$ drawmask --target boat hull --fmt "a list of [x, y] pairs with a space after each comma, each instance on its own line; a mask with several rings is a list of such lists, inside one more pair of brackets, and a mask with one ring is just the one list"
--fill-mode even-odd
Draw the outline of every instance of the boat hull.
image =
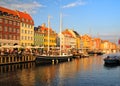
[[119, 60], [115, 59], [104, 59], [105, 63], [106, 64], [118, 64], [119, 62]]
[[49, 63], [57, 63], [61, 62], [70, 61], [72, 60], [72, 56], [37, 56], [35, 61], [37, 64], [42, 63], [46, 63], [44, 64]]

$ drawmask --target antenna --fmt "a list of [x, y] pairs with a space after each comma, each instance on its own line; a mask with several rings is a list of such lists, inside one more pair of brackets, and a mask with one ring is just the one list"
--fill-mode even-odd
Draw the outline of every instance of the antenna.
[[91, 32], [92, 34], [92, 29], [90, 27], [89, 30], [89, 36], [93, 37], [92, 36], [92, 35]]

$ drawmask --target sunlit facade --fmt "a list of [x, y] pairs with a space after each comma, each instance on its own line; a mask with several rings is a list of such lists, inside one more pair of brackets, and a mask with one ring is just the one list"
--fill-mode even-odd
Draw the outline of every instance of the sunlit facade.
[[93, 38], [92, 41], [92, 50], [97, 51], [101, 51], [101, 47], [100, 49], [101, 43], [101, 39], [99, 38]]
[[76, 44], [75, 43], [75, 39], [71, 33], [70, 33], [68, 29], [67, 29], [63, 31], [62, 32], [62, 39], [61, 37], [62, 41], [61, 39], [62, 43], [62, 46], [63, 50], [67, 50], [73, 48], [75, 48]]
[[[56, 47], [56, 38], [57, 38], [57, 35], [56, 32], [52, 30], [52, 28], [49, 29], [49, 37], [48, 37], [48, 27], [46, 27], [46, 25], [44, 24], [41, 25], [40, 30], [42, 32], [44, 33], [44, 43], [43, 43], [44, 48], [46, 48], [47, 49], [48, 45], [49, 44], [49, 47]], [[48, 38], [49, 38], [49, 39]], [[49, 43], [48, 43], [49, 42]]]
[[105, 53], [107, 53], [116, 52], [117, 48], [117, 45], [116, 44], [111, 42], [107, 40], [103, 40], [101, 44], [101, 50]]
[[44, 33], [45, 32], [41, 31], [41, 26], [37, 26], [39, 27], [35, 27], [34, 30], [34, 45], [36, 46], [43, 47], [44, 45]]
[[10, 45], [19, 44], [20, 40], [20, 20], [18, 15], [16, 11], [15, 10], [11, 10], [6, 8], [0, 7], [0, 45]]
[[68, 31], [72, 34], [75, 39], [75, 47], [73, 48], [80, 49], [80, 37], [79, 33], [74, 30], [69, 29]]
[[90, 37], [90, 36], [86, 34], [82, 36], [81, 37], [82, 46], [81, 46], [83, 50], [87, 51], [92, 50], [92, 43], [93, 45], [92, 41], [92, 37]]
[[29, 46], [34, 45], [34, 22], [32, 18], [28, 13], [24, 12], [17, 11], [18, 15], [20, 18], [20, 45], [25, 46]]

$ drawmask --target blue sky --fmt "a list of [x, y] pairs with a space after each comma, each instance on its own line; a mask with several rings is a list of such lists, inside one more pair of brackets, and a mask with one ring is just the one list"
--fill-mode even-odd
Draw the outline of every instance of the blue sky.
[[68, 29], [73, 29], [82, 35], [85, 34], [89, 34], [93, 37], [101, 37], [102, 39], [106, 39], [111, 41], [113, 42], [117, 42], [118, 38], [120, 38], [120, 10], [119, 12], [120, 6], [120, 0], [0, 0], [0, 6], [3, 6], [8, 8], [15, 9], [23, 11], [27, 11], [31, 15], [34, 20], [35, 26], [41, 25], [42, 23], [46, 23], [47, 26], [47, 18], [49, 14], [51, 17], [50, 21], [51, 21], [50, 27], [51, 26], [58, 34], [59, 32], [59, 16], [61, 12], [63, 15], [63, 29], [70, 28]]

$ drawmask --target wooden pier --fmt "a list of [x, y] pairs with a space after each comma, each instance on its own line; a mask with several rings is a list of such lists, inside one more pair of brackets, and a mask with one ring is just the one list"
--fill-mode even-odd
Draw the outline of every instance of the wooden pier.
[[11, 64], [22, 63], [26, 62], [30, 62], [35, 61], [35, 59], [36, 57], [32, 55], [0, 55], [0, 65]]

